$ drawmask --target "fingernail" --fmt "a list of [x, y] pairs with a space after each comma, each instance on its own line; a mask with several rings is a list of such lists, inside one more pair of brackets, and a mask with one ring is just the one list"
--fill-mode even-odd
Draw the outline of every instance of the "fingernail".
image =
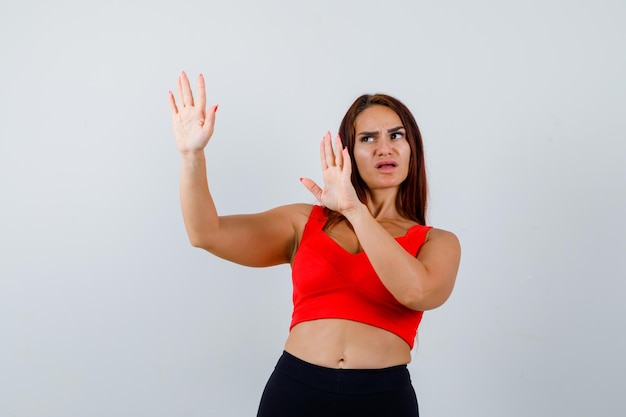
[[216, 113], [218, 109], [219, 105], [215, 105], [214, 108], [214, 113]]

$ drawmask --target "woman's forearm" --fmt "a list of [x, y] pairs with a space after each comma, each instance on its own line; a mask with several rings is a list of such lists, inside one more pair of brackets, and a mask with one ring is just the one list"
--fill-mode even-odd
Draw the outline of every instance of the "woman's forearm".
[[455, 236], [446, 232], [424, 244], [421, 250], [431, 254], [436, 246], [436, 253], [445, 253], [436, 257], [429, 256], [426, 261], [422, 261], [406, 251], [371, 215], [368, 208], [364, 205], [347, 216], [354, 229], [358, 239], [371, 264], [383, 284], [398, 301], [407, 307], [418, 310], [427, 310], [437, 307], [447, 299], [451, 292], [458, 265], [458, 242]]
[[185, 226], [190, 242], [194, 246], [204, 246], [206, 239], [215, 234], [219, 227], [219, 221], [216, 209], [209, 188], [207, 179], [205, 155], [203, 150], [181, 154], [181, 164], [180, 193], [181, 205]]
[[412, 300], [415, 294], [419, 293], [423, 283], [425, 271], [423, 265], [414, 257], [404, 250], [386, 230], [372, 217], [364, 204], [360, 209], [353, 213], [348, 218], [354, 229], [358, 239], [372, 266], [385, 286], [400, 303], [407, 304]]

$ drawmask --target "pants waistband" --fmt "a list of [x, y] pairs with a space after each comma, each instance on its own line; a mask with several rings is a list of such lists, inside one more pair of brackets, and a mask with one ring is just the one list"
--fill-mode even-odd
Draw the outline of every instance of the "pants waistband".
[[397, 389], [411, 384], [410, 375], [406, 365], [401, 365], [379, 369], [339, 369], [329, 368], [309, 363], [284, 351], [276, 366], [276, 370], [300, 382], [322, 390], [339, 394], [370, 394]]

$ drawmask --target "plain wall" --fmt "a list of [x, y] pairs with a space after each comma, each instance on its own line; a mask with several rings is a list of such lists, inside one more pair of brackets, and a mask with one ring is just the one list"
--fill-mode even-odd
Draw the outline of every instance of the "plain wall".
[[181, 71], [206, 75], [209, 104], [220, 103], [216, 131], [207, 149], [208, 176], [220, 213], [258, 212], [280, 204], [315, 201], [297, 179], [304, 176], [320, 179], [318, 144], [327, 129], [335, 133], [346, 108], [363, 92], [384, 92], [397, 96], [412, 109], [424, 135], [431, 191], [430, 223], [458, 234], [464, 252], [455, 292], [443, 307], [426, 313], [410, 368], [423, 416], [624, 416], [623, 377], [626, 371], [625, 293], [626, 133], [626, 3], [621, 0], [429, 1], [96, 1], [2, 1], [0, 16], [0, 417], [252, 416], [287, 335], [292, 308], [289, 266], [255, 270], [231, 264], [188, 245], [178, 202], [179, 156], [173, 141], [167, 97]]

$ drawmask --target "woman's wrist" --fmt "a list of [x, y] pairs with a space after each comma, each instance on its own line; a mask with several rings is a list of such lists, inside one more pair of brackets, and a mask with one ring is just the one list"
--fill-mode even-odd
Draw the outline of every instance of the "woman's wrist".
[[205, 156], [204, 149], [191, 149], [193, 150], [180, 151], [181, 158], [184, 160], [188, 160], [192, 161], [199, 160], [204, 160]]
[[181, 152], [181, 160], [183, 172], [187, 172], [206, 171], [206, 162], [203, 148], [199, 150]]
[[359, 202], [356, 206], [348, 210], [341, 211], [341, 213], [350, 223], [354, 225], [354, 223], [358, 222], [363, 216], [371, 216], [369, 210], [365, 204]]

